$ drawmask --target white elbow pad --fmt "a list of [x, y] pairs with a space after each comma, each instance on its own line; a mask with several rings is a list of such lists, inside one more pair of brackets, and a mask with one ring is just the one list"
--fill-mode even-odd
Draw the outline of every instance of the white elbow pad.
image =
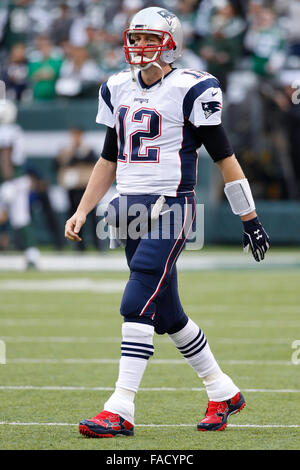
[[224, 192], [230, 204], [232, 210], [235, 215], [243, 216], [255, 210], [255, 205], [252, 194], [248, 181], [245, 177], [245, 179], [236, 180], [225, 184]]

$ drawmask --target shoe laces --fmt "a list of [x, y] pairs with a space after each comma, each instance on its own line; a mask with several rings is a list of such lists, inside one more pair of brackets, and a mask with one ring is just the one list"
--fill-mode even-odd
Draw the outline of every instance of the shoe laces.
[[103, 411], [96, 415], [94, 419], [96, 419], [100, 421], [103, 420], [107, 420], [111, 423], [113, 424], [119, 422], [119, 415], [107, 411]]
[[205, 415], [207, 416], [216, 415], [221, 415], [225, 412], [228, 407], [226, 401], [218, 402], [213, 401], [209, 401], [208, 404]]

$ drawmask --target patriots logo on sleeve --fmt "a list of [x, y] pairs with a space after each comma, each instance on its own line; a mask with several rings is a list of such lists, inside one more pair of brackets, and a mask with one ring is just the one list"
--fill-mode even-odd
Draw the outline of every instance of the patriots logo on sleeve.
[[212, 102], [202, 103], [202, 107], [204, 112], [205, 118], [207, 119], [213, 114], [216, 112], [221, 110], [222, 108], [221, 103], [217, 101], [210, 101]]

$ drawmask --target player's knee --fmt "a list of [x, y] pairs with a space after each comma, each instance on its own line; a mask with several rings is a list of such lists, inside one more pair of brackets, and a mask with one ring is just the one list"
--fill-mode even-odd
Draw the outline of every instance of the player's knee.
[[[151, 290], [139, 280], [135, 279], [130, 279], [127, 284], [124, 292], [121, 304], [120, 311], [121, 315], [126, 319], [139, 318], [151, 296]], [[155, 311], [155, 306], [150, 303], [148, 305], [146, 317], [151, 316]]]
[[132, 292], [129, 292], [128, 289], [125, 289], [122, 299], [120, 309], [120, 314], [126, 318], [129, 318], [135, 316], [136, 316], [138, 307], [137, 302], [137, 301], [132, 294]]
[[155, 315], [153, 324], [156, 334], [162, 335], [166, 333], [171, 334], [179, 331], [187, 324], [188, 318], [182, 308], [179, 312], [174, 312], [171, 314], [165, 315], [161, 314]]

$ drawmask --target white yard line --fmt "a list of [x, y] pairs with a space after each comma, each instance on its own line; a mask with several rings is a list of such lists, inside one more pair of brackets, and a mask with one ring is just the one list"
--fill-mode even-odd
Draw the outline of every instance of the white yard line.
[[[118, 364], [120, 359], [100, 358], [92, 358], [88, 359], [78, 358], [60, 359], [42, 358], [44, 359], [36, 358], [17, 358], [13, 359], [8, 359], [6, 363], [19, 364]], [[223, 364], [232, 365], [273, 365], [290, 366], [295, 364], [289, 361], [272, 360], [268, 361], [252, 360], [219, 360], [218, 362]], [[185, 365], [186, 361], [182, 359], [153, 359], [148, 363], [156, 365]]]
[[[36, 391], [34, 390], [43, 391], [112, 391], [115, 389], [112, 387], [95, 387], [73, 386], [42, 386], [20, 385], [6, 385], [0, 386], [0, 390], [9, 390]], [[207, 390], [205, 388], [189, 387], [148, 387], [144, 388], [140, 388], [139, 391], [144, 392], [152, 392], [156, 391], [161, 392], [179, 392], [183, 391], [194, 392], [204, 392]], [[248, 393], [300, 393], [300, 389], [242, 389], [243, 392]]]
[[[270, 269], [284, 269], [292, 267], [298, 268], [300, 264], [300, 257], [299, 252], [295, 251], [291, 253], [272, 253], [272, 256], [267, 256], [262, 267], [255, 262], [251, 256], [243, 256], [241, 249], [237, 248], [235, 252], [201, 253], [197, 251], [191, 254], [187, 252], [182, 254], [177, 263], [180, 271], [190, 270], [195, 270], [200, 271], [214, 269], [236, 269], [243, 268], [253, 270]], [[93, 271], [97, 272], [110, 271], [121, 271], [128, 272], [128, 267], [126, 263], [125, 255], [112, 254], [108, 253], [105, 255], [95, 254], [87, 255], [63, 254], [59, 255], [53, 254], [42, 254], [40, 259], [39, 270], [47, 272], [56, 271]], [[24, 271], [24, 260], [22, 255], [14, 254], [0, 255], [0, 271]]]
[[[0, 326], [14, 327], [49, 326], [64, 326], [68, 327], [70, 326], [89, 327], [100, 326], [106, 323], [111, 322], [111, 318], [104, 318], [102, 316], [101, 320], [75, 319], [48, 319], [30, 318], [26, 319], [10, 318], [0, 318]], [[225, 318], [223, 319], [209, 320], [201, 319], [201, 323], [200, 327], [211, 327], [244, 328], [283, 328], [287, 329], [289, 328], [294, 329], [300, 327], [300, 321], [276, 320], [250, 320], [230, 321]], [[115, 315], [118, 315], [117, 310]], [[43, 308], [41, 305], [41, 311]]]
[[23, 291], [27, 292], [30, 291], [71, 292], [84, 292], [107, 293], [123, 292], [126, 285], [126, 281], [114, 280], [102, 281], [104, 280], [93, 280], [86, 278], [78, 278], [80, 279], [72, 278], [64, 278], [60, 279], [34, 280], [12, 280], [0, 281], [0, 291]]
[[[223, 313], [229, 311], [245, 312], [245, 304], [233, 304], [208, 303], [203, 300], [199, 305], [191, 304], [185, 304], [184, 307], [190, 314], [207, 312], [211, 313]], [[290, 313], [299, 313], [299, 303], [295, 302], [294, 304], [286, 305], [282, 305], [278, 304], [274, 305], [270, 303], [267, 305], [259, 305], [259, 312], [262, 312], [266, 314], [278, 314], [278, 315]], [[20, 302], [11, 298], [7, 299], [3, 305], [3, 310], [10, 312], [17, 311], [19, 310]], [[32, 311], [41, 311], [41, 302], [26, 302], [21, 308]], [[93, 298], [92, 297], [90, 304], [86, 305], [90, 310], [95, 311], [97, 306]], [[52, 304], [53, 310], [58, 307], [54, 304]], [[118, 284], [114, 284], [114, 288], [118, 289]], [[247, 309], [251, 308], [251, 304], [247, 305]], [[47, 304], [47, 311], [51, 307]], [[109, 284], [106, 284], [103, 289], [107, 286], [109, 289]], [[11, 289], [17, 292], [19, 289]], [[258, 307], [254, 306], [255, 310], [257, 311]], [[86, 289], [87, 292], [93, 289]], [[96, 285], [96, 290], [99, 288]], [[64, 291], [64, 288], [59, 290]]]
[[60, 326], [65, 327], [63, 326], [82, 327], [92, 327], [103, 326], [105, 323], [105, 321], [97, 320], [92, 320], [70, 319], [71, 320], [65, 319], [37, 319], [33, 318], [25, 319], [3, 318], [0, 321], [0, 326], [11, 327], [25, 327], [40, 326], [44, 327], [53, 326]]
[[[188, 304], [184, 306], [186, 311], [192, 313], [198, 313], [208, 312], [221, 313], [231, 311], [237, 311], [244, 312], [247, 306], [247, 309], [251, 308], [251, 305], [239, 304], [209, 304], [201, 303], [198, 305], [192, 304], [190, 305]], [[274, 305], [270, 304], [266, 306], [261, 304], [259, 307], [252, 307], [256, 309], [256, 310], [265, 314], [275, 314], [300, 313], [299, 304], [295, 303], [290, 305], [282, 305], [278, 304]]]
[[[60, 336], [40, 337], [18, 336], [0, 336], [2, 340], [8, 343], [69, 343], [73, 344], [82, 343], [121, 343], [121, 337], [66, 337]], [[170, 342], [170, 340], [167, 341]]]
[[[121, 336], [111, 337], [89, 337], [71, 336], [73, 337], [65, 336], [0, 336], [0, 339], [8, 343], [70, 343], [74, 344], [81, 343], [121, 343]], [[216, 338], [210, 337], [210, 343], [233, 344], [261, 344], [265, 345], [270, 344], [290, 344], [294, 340], [291, 338], [222, 338]], [[167, 337], [155, 337], [155, 343], [164, 343], [173, 345], [172, 341]]]
[[[4, 421], [0, 423], [0, 425], [23, 426], [78, 426], [78, 423], [70, 423], [34, 422], [12, 422]], [[300, 428], [300, 425], [296, 424], [291, 424], [287, 425], [283, 424], [277, 425], [279, 424], [269, 424], [265, 425], [253, 424], [240, 424], [242, 425], [234, 424], [228, 424], [228, 427], [237, 428]], [[190, 424], [135, 424], [135, 427], [156, 427], [154, 428], [161, 427], [194, 427], [197, 425], [194, 423]]]

